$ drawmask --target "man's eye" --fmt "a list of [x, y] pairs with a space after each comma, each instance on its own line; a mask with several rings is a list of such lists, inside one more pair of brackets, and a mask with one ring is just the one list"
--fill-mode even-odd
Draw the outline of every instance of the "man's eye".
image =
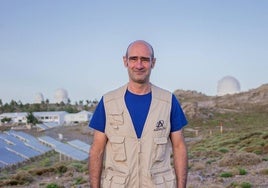
[[150, 58], [141, 58], [141, 61], [148, 62], [150, 61]]
[[130, 57], [129, 60], [133, 60], [134, 61], [138, 59], [137, 57]]

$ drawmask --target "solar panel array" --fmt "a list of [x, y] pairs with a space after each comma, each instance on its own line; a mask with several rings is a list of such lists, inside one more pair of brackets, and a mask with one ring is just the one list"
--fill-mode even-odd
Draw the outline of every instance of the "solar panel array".
[[18, 164], [43, 154], [50, 151], [54, 149], [57, 152], [74, 160], [80, 160], [78, 161], [87, 160], [88, 156], [90, 145], [87, 144], [79, 140], [75, 140], [68, 142], [68, 144], [63, 143], [51, 137], [45, 136], [39, 138], [35, 138], [35, 137], [31, 135], [21, 131], [14, 131], [12, 130], [4, 133], [0, 133], [0, 169], [9, 166]]
[[3, 133], [0, 133], [0, 168], [3, 168], [7, 166], [15, 165], [24, 161], [26, 161], [32, 158], [43, 154], [53, 149], [43, 145], [36, 139], [32, 136], [23, 132], [11, 131]]
[[81, 150], [83, 149], [79, 148], [81, 149], [77, 149], [77, 147], [74, 147], [71, 145], [63, 143], [51, 137], [47, 136], [45, 136], [37, 138], [42, 142], [50, 146], [57, 152], [73, 159], [76, 160], [82, 161], [87, 159], [88, 157], [88, 153]]

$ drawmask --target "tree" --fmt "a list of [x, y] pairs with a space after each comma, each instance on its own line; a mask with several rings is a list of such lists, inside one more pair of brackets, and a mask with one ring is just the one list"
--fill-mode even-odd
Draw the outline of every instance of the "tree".
[[16, 106], [18, 105], [16, 101], [12, 99], [10, 103], [10, 105], [15, 107]]
[[79, 100], [79, 105], [82, 106], [83, 106], [83, 100]]
[[1, 119], [1, 122], [3, 123], [7, 122], [8, 124], [12, 119], [7, 117], [3, 117], [5, 118]]
[[27, 121], [27, 123], [33, 124], [34, 125], [38, 123], [39, 123], [38, 119], [34, 116], [32, 112], [29, 112], [27, 116], [26, 115]]
[[45, 102], [48, 106], [49, 103], [49, 99], [46, 99]]

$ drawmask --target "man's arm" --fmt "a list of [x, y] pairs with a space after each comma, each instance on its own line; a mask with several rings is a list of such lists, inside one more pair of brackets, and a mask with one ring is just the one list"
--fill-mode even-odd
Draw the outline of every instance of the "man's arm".
[[95, 130], [94, 132], [94, 136], [93, 143], [90, 150], [89, 161], [89, 173], [90, 187], [93, 188], [99, 188], [100, 186], [101, 180], [101, 176], [103, 164], [103, 158], [105, 146], [106, 146], [107, 138], [105, 134], [99, 131]]
[[173, 152], [174, 166], [177, 179], [177, 184], [178, 188], [186, 188], [188, 171], [188, 161], [187, 148], [185, 143], [184, 138], [182, 131], [183, 130], [179, 130], [179, 131], [172, 132], [170, 136], [172, 144]]

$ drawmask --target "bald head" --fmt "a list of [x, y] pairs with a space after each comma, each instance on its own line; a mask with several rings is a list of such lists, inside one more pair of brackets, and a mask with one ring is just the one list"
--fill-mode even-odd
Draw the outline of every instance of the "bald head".
[[154, 59], [154, 51], [152, 45], [147, 42], [143, 40], [137, 40], [133, 42], [129, 44], [129, 45], [126, 52], [126, 57], [128, 57], [129, 50], [133, 45], [140, 44], [146, 45], [151, 52], [151, 58]]

